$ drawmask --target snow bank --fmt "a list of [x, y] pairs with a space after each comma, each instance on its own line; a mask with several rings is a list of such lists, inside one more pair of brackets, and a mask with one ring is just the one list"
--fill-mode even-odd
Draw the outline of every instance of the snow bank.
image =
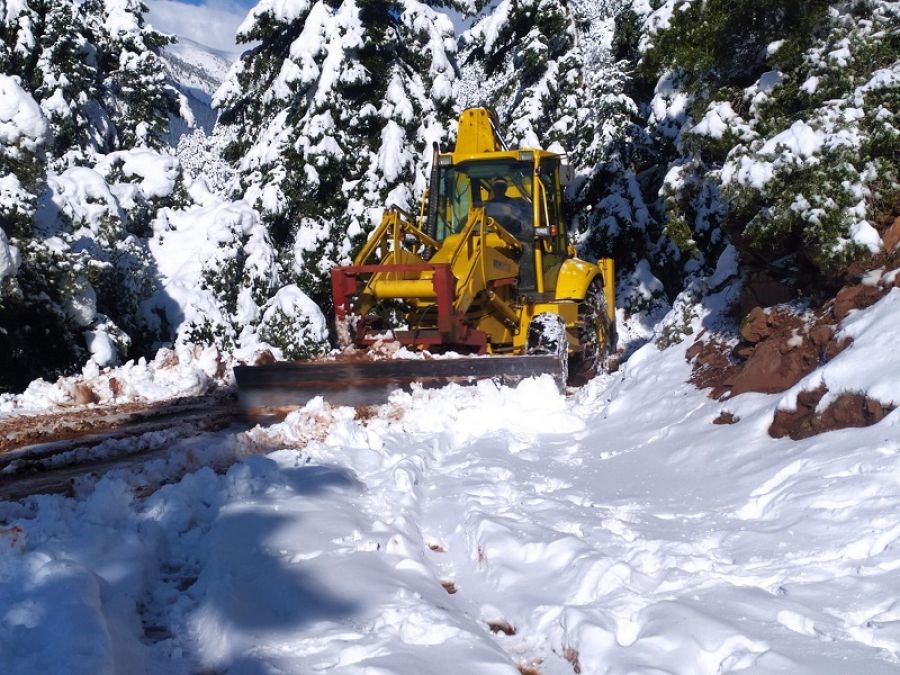
[[[231, 363], [228, 356], [215, 348], [181, 344], [173, 349], [161, 348], [153, 360], [140, 359], [115, 367], [105, 367], [102, 357], [87, 362], [80, 375], [59, 379], [55, 382], [35, 380], [20, 394], [0, 394], [0, 416], [41, 413], [54, 411], [71, 410], [73, 406], [81, 404], [78, 400], [78, 389], [84, 387], [92, 393], [95, 404], [99, 406], [137, 402], [151, 403], [189, 396], [202, 396], [221, 386], [231, 384]], [[90, 339], [102, 341], [92, 347], [99, 352], [105, 348], [102, 331], [89, 331]]]

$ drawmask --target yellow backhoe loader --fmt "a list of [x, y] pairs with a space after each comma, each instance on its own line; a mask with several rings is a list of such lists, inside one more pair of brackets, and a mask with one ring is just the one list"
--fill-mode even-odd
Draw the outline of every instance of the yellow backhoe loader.
[[460, 114], [455, 151], [443, 153], [435, 146], [428, 191], [417, 216], [391, 207], [350, 266], [334, 267], [331, 274], [337, 342], [343, 347], [367, 348], [390, 340], [414, 350], [468, 355], [461, 358], [389, 359], [342, 358], [235, 368], [240, 396], [245, 409], [259, 410], [295, 406], [318, 394], [335, 403], [360, 404], [383, 399], [389, 390], [416, 382], [428, 387], [495, 376], [509, 382], [544, 373], [552, 374], [560, 385], [586, 382], [601, 368], [615, 347], [614, 264], [609, 258], [594, 264], [578, 259], [568, 239], [562, 215], [562, 190], [570, 172], [559, 154], [536, 149], [508, 149], [498, 134], [492, 112], [476, 107]]

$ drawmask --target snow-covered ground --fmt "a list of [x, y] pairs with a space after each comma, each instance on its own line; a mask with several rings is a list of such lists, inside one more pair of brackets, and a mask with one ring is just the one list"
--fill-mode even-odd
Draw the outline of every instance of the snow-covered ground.
[[[167, 459], [148, 464], [143, 475], [107, 475], [78, 499], [45, 496], [0, 506], [0, 673], [308, 673], [329, 670], [344, 673], [678, 673], [895, 673], [900, 669], [900, 411], [871, 427], [832, 432], [797, 442], [766, 435], [775, 407], [790, 403], [784, 395], [746, 394], [723, 404], [690, 385], [685, 343], [662, 351], [648, 343], [618, 372], [564, 398], [549, 379], [529, 380], [510, 390], [485, 381], [476, 387], [397, 393], [388, 404], [372, 409], [332, 408], [318, 400], [269, 429], [229, 430], [177, 442], [172, 454], [200, 467], [209, 458], [236, 462], [222, 475], [204, 467], [142, 499], [133, 488], [165, 474]], [[832, 374], [881, 357], [881, 376], [896, 365], [885, 349], [862, 336], [877, 316], [900, 326], [900, 289], [847, 319], [857, 341], [831, 363]], [[725, 408], [740, 419], [733, 425], [711, 424]]]

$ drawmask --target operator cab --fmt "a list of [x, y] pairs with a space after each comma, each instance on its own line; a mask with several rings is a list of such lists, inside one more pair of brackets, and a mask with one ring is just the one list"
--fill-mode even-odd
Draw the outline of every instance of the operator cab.
[[484, 207], [488, 216], [493, 218], [512, 234], [522, 240], [533, 238], [533, 226], [532, 166], [529, 162], [473, 160], [443, 167], [439, 177], [436, 239], [441, 242], [448, 236], [463, 230], [472, 209]]
[[[506, 157], [489, 159], [479, 157], [454, 163], [452, 154], [441, 155], [438, 175], [436, 220], [431, 231], [437, 241], [442, 242], [449, 236], [459, 232], [466, 226], [471, 209], [484, 208], [486, 214], [519, 240], [524, 247], [520, 261], [520, 292], [553, 291], [562, 261], [567, 257], [568, 243], [561, 222], [561, 188], [559, 180], [560, 156], [538, 151], [503, 152]], [[534, 271], [539, 268], [543, 271], [539, 284]]]

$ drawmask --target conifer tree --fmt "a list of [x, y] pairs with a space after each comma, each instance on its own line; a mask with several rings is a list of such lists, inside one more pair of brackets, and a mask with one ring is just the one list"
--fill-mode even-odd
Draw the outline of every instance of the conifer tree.
[[147, 26], [142, 18], [146, 7], [138, 0], [90, 0], [83, 2], [68, 0], [26, 0], [11, 6], [5, 21], [0, 22], [0, 67], [4, 72], [17, 75], [40, 104], [51, 123], [54, 139], [48, 149], [52, 166], [56, 168], [87, 163], [95, 156], [140, 143], [159, 148], [168, 125], [168, 115], [177, 113], [177, 92], [167, 83], [158, 50], [170, 40]]
[[69, 2], [53, 0], [33, 0], [32, 6], [42, 23], [42, 29], [37, 39], [36, 62], [30, 77], [34, 93], [50, 121], [54, 139], [48, 151], [52, 164], [58, 168], [87, 162], [96, 153], [109, 151], [113, 146], [113, 126], [105, 109], [100, 105], [102, 78], [96, 63], [96, 47], [88, 41], [75, 6]]
[[[553, 0], [503, 0], [464, 35], [462, 40], [466, 65], [488, 78], [488, 90], [480, 92], [477, 98], [497, 112], [508, 142], [519, 146], [536, 147], [558, 140], [563, 144], [571, 139], [568, 122], [576, 117], [578, 104], [575, 94], [582, 89], [584, 57], [577, 45], [575, 18], [570, 2]], [[473, 80], [483, 79], [476, 75]]]
[[238, 31], [239, 40], [260, 42], [247, 53], [215, 97], [224, 123], [241, 127], [241, 132], [228, 149], [229, 156], [238, 163], [247, 197], [260, 208], [274, 239], [282, 250], [287, 276], [321, 304], [327, 304], [329, 265], [346, 258], [378, 220], [382, 207], [390, 204], [413, 210], [425, 184], [424, 169], [431, 143], [442, 140], [452, 108], [456, 75], [454, 31], [450, 19], [420, 0], [294, 0], [288, 3], [261, 0]]
[[[0, 250], [3, 271], [0, 291], [0, 352], [11, 361], [0, 364], [0, 386], [20, 386], [34, 377], [64, 372], [85, 359], [87, 335], [100, 331], [116, 343], [122, 356], [131, 342], [120, 326], [136, 335], [139, 294], [147, 291], [147, 245], [127, 231], [142, 233], [159, 204], [152, 203], [117, 169], [103, 176], [89, 168], [118, 149], [139, 145], [159, 145], [175, 102], [174, 91], [165, 82], [158, 51], [165, 39], [142, 22], [145, 7], [134, 0], [24, 0], [0, 7], [0, 66], [4, 71], [2, 106], [4, 147], [0, 149]], [[166, 201], [173, 206], [174, 192]]]
[[49, 372], [58, 372], [80, 355], [72, 324], [61, 305], [74, 266], [80, 262], [34, 235], [33, 221], [38, 193], [43, 189], [45, 178], [45, 152], [49, 139], [49, 124], [37, 102], [20, 84], [21, 79], [0, 74], [0, 127], [3, 131], [0, 141], [0, 284], [0, 390], [8, 386], [21, 386], [35, 376]]
[[172, 40], [146, 25], [143, 15], [148, 9], [140, 0], [89, 0], [82, 6], [92, 39], [98, 50], [99, 67], [103, 78], [104, 106], [108, 111], [118, 133], [118, 147], [131, 147], [137, 145], [160, 147], [164, 144], [162, 138], [167, 131], [169, 115], [177, 115], [177, 92], [166, 80], [164, 67], [159, 57], [160, 48]]

